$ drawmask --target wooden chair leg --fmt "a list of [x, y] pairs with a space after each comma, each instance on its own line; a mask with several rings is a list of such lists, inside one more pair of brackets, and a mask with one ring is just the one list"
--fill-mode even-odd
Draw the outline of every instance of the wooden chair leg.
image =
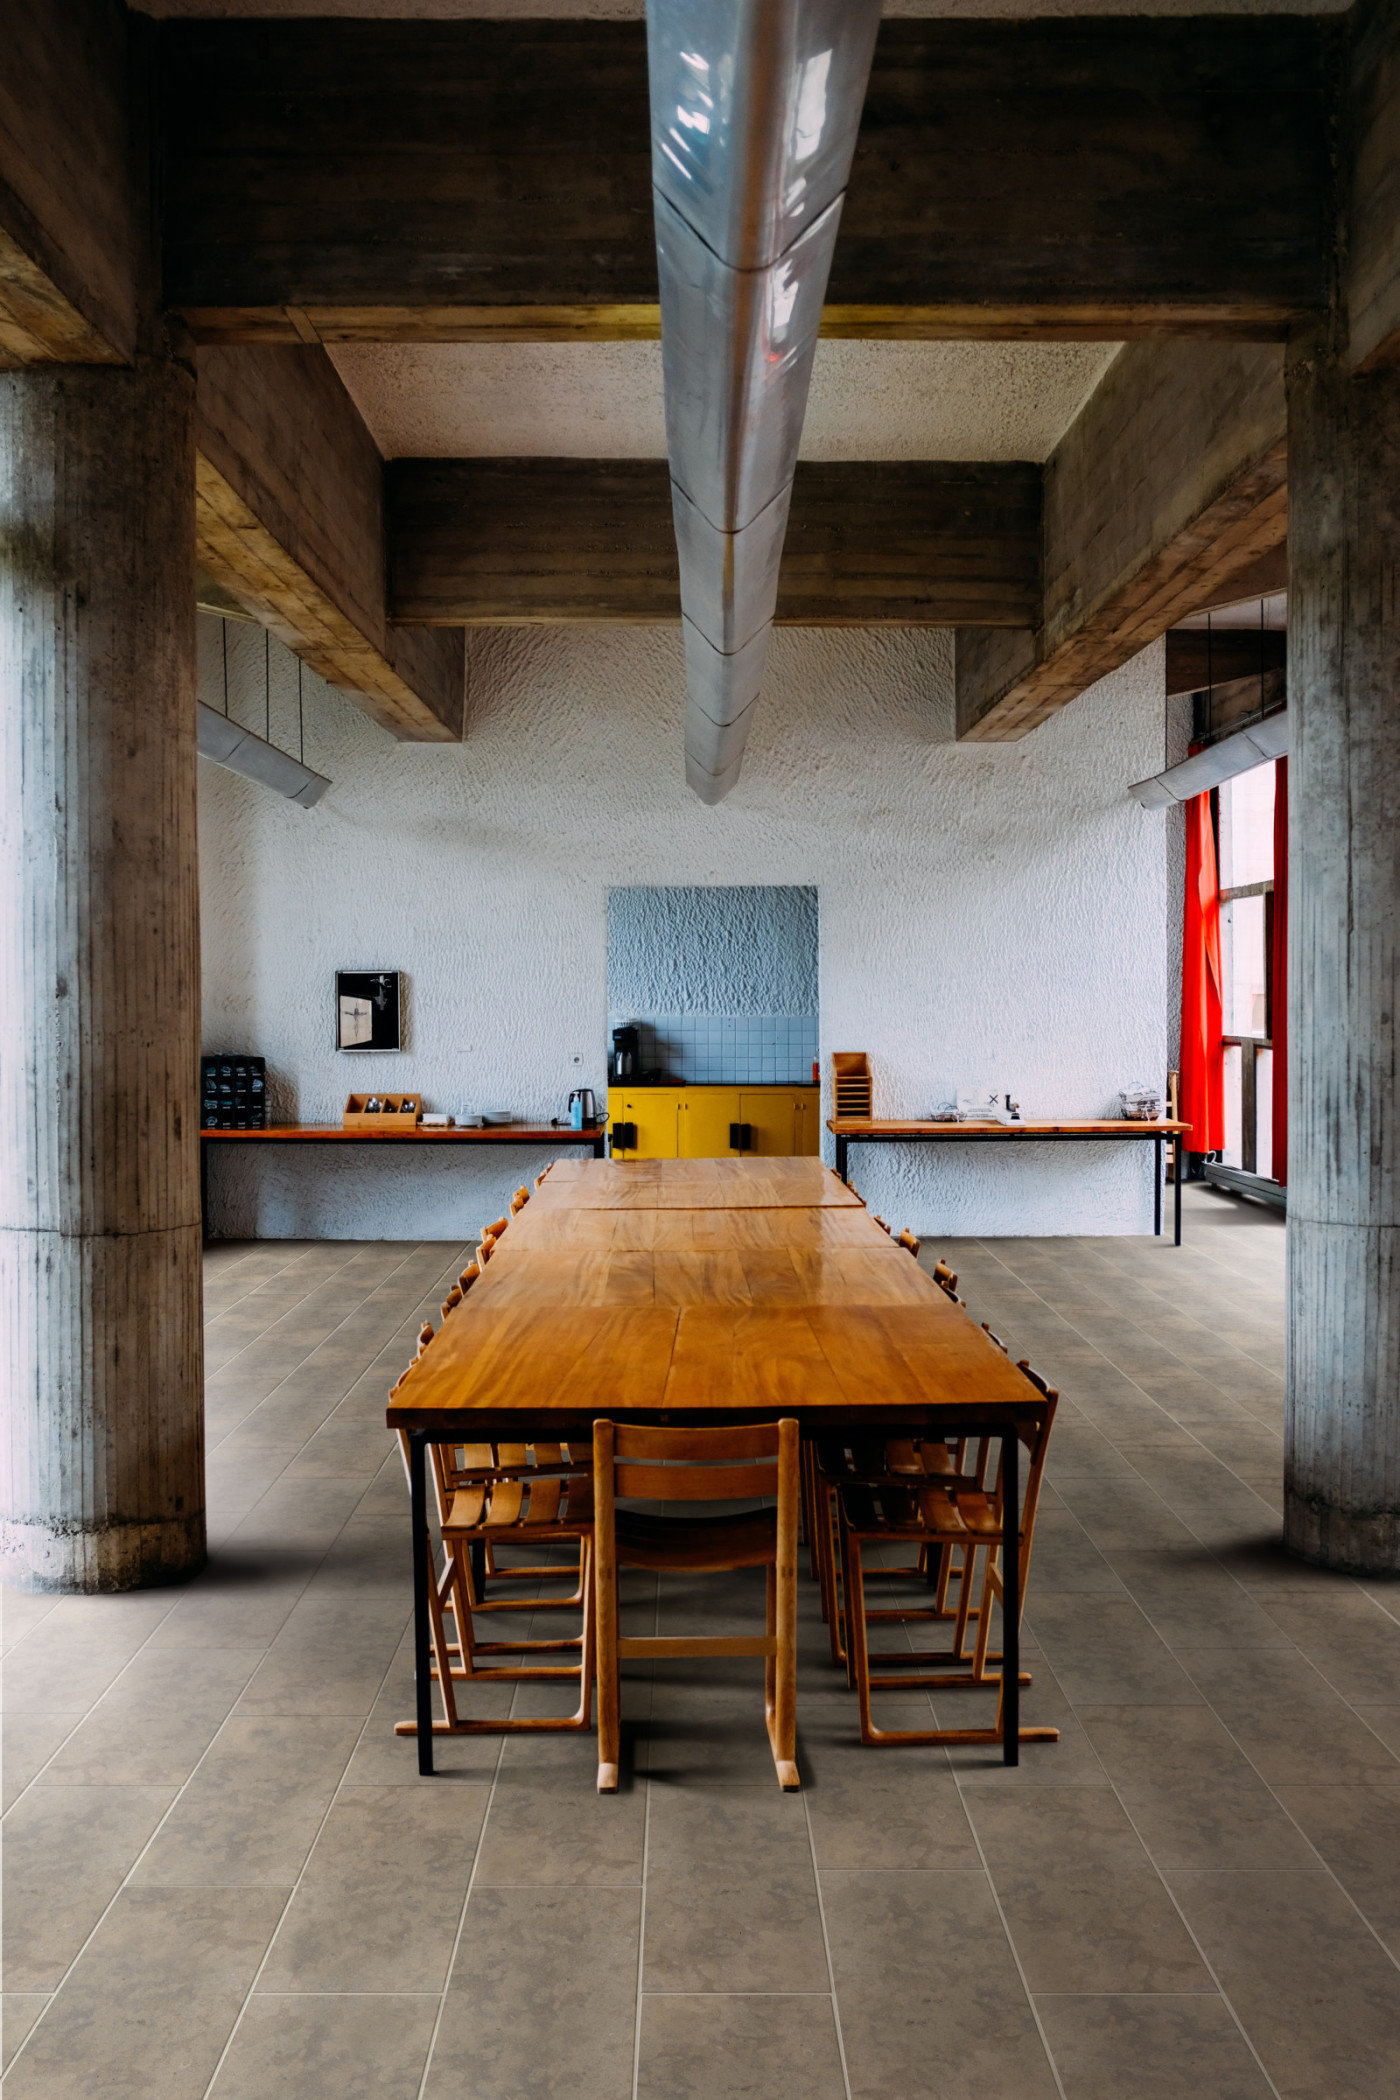
[[595, 1559], [597, 1687], [598, 1697], [598, 1765], [597, 1788], [600, 1793], [616, 1793], [619, 1782], [620, 1742], [617, 1573], [614, 1540], [609, 1526], [606, 1538], [601, 1535], [604, 1527], [600, 1525], [594, 1548]]
[[773, 1744], [779, 1784], [786, 1792], [800, 1789], [800, 1777], [796, 1762], [795, 1724], [797, 1647], [796, 1628], [797, 1547], [794, 1493], [788, 1501], [794, 1517], [787, 1537], [780, 1529], [777, 1545], [777, 1565], [774, 1574], [773, 1631], [776, 1637], [775, 1678], [776, 1705]]
[[870, 1699], [869, 1664], [864, 1613], [864, 1590], [860, 1540], [849, 1528], [843, 1534], [844, 1585], [847, 1623], [847, 1650], [858, 1699], [861, 1743], [874, 1741]]

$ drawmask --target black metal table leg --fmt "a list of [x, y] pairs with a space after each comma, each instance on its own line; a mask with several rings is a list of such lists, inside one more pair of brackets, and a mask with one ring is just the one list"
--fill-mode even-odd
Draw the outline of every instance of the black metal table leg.
[[1175, 1229], [1174, 1244], [1179, 1248], [1181, 1244], [1183, 1150], [1181, 1135], [1177, 1134], [1174, 1139], [1174, 1209]]
[[1154, 1140], [1155, 1162], [1154, 1210], [1154, 1236], [1160, 1236], [1162, 1228], [1162, 1192], [1164, 1155], [1162, 1138], [1158, 1137]]
[[1002, 1667], [1003, 1763], [1009, 1767], [1019, 1764], [1019, 1625], [1020, 1611], [1018, 1437], [1014, 1426], [1002, 1435], [1003, 1520], [1003, 1658]]
[[434, 1772], [432, 1723], [431, 1634], [428, 1584], [431, 1578], [426, 1495], [426, 1459], [428, 1436], [425, 1430], [409, 1430], [409, 1440], [415, 1636], [414, 1643], [418, 1767], [420, 1775], [429, 1776]]
[[836, 1171], [840, 1179], [844, 1182], [848, 1181], [848, 1138], [839, 1132], [836, 1136]]
[[606, 1157], [606, 1128], [598, 1127], [593, 1134], [592, 1153], [594, 1159], [601, 1160]]

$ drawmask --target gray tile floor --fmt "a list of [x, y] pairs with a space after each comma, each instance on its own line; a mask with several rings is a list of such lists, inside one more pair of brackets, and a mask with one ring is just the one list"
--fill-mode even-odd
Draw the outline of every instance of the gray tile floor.
[[[424, 1783], [392, 1721], [411, 1710], [404, 1480], [383, 1428], [384, 1393], [464, 1253], [448, 1245], [218, 1245], [207, 1263], [212, 1563], [188, 1588], [93, 1600], [6, 1596], [6, 2090], [13, 2100], [274, 2100], [538, 2100], [738, 2100], [1037, 2100], [1253, 2100], [1394, 2100], [1400, 2068], [1400, 1589], [1326, 1576], [1280, 1552], [1282, 1226], [1273, 1214], [1193, 1189], [1183, 1250], [1141, 1239], [980, 1242], [945, 1246], [973, 1307], [1063, 1390], [1028, 1602], [1029, 1718], [1057, 1720], [1063, 1736], [1007, 1774], [985, 1752], [863, 1751], [809, 1589], [803, 1598], [800, 1797], [775, 1789], [750, 1665], [663, 1665], [628, 1682], [630, 1785], [599, 1801], [591, 1739], [458, 1740], [440, 1748], [443, 1777]], [[740, 1620], [755, 1601], [740, 1577], [655, 1590], [645, 1577], [629, 1595], [639, 1621], [681, 1628], [705, 1606]]]

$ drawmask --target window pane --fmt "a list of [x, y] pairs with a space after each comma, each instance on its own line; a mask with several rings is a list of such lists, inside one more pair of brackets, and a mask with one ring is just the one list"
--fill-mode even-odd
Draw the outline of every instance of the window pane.
[[1273, 819], [1275, 772], [1274, 763], [1265, 763], [1222, 784], [1219, 790], [1220, 842], [1220, 882], [1222, 889], [1241, 887], [1273, 878]]
[[1256, 1052], [1256, 1170], [1260, 1175], [1273, 1178], [1272, 1145], [1273, 1051], [1268, 1049]]
[[1265, 902], [1263, 895], [1231, 901], [1221, 907], [1221, 938], [1223, 985], [1224, 1034], [1266, 1035]]
[[1242, 1057], [1244, 1053], [1239, 1045], [1226, 1045], [1224, 1052], [1224, 1133], [1223, 1164], [1237, 1168], [1242, 1168]]

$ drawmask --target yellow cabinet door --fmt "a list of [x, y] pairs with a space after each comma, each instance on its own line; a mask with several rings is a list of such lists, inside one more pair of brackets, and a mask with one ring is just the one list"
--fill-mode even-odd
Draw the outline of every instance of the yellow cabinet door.
[[723, 1088], [698, 1087], [681, 1093], [678, 1120], [678, 1155], [685, 1158], [708, 1158], [737, 1156], [730, 1142], [732, 1126], [740, 1120], [738, 1092]]
[[795, 1098], [795, 1118], [794, 1151], [798, 1156], [818, 1156], [820, 1152], [820, 1095], [819, 1088], [797, 1094]]
[[636, 1146], [625, 1148], [615, 1144], [612, 1149], [614, 1158], [676, 1158], [678, 1142], [678, 1089], [638, 1088], [623, 1094], [610, 1092], [608, 1106], [609, 1126], [625, 1123], [635, 1126]]
[[749, 1153], [754, 1156], [791, 1156], [795, 1150], [796, 1098], [790, 1093], [764, 1091], [752, 1093], [741, 1093], [739, 1097], [739, 1121], [749, 1126]]

